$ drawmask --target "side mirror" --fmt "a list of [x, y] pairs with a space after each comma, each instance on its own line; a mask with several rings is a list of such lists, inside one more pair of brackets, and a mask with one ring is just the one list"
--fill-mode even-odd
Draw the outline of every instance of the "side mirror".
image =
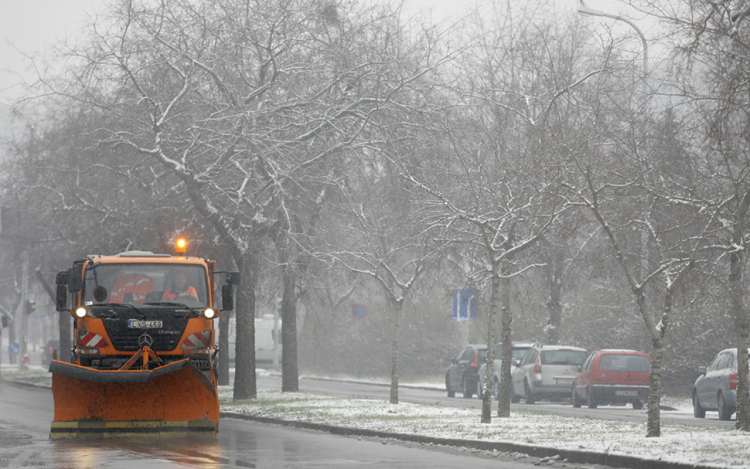
[[56, 278], [56, 285], [60, 286], [62, 285], [67, 286], [69, 281], [69, 272], [67, 271], [62, 271], [57, 273]]
[[68, 277], [68, 288], [70, 292], [75, 293], [80, 292], [82, 287], [82, 264], [78, 264], [69, 270]]
[[68, 310], [67, 305], [67, 297], [68, 293], [66, 285], [58, 285], [56, 289], [56, 310], [60, 312]]
[[239, 285], [241, 280], [241, 277], [239, 272], [227, 272], [227, 276], [226, 280], [229, 285]]
[[233, 288], [231, 284], [227, 284], [222, 286], [222, 310], [224, 311], [233, 310], [234, 308]]
[[67, 293], [68, 295], [67, 287], [69, 280], [69, 271], [63, 271], [57, 273], [56, 280], [56, 296], [55, 300], [56, 304], [56, 310], [61, 312], [67, 310]]
[[698, 371], [701, 375], [705, 375], [706, 373], [706, 366], [700, 366], [698, 367]]

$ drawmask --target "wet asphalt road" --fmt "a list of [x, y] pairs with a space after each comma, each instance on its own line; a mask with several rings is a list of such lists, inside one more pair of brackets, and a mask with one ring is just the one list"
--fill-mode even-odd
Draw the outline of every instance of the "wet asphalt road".
[[136, 440], [51, 441], [48, 437], [53, 408], [51, 391], [22, 387], [0, 382], [0, 467], [79, 468], [103, 469], [202, 468], [351, 468], [359, 467], [390, 468], [479, 468], [529, 469], [539, 462], [532, 459], [518, 460], [506, 455], [481, 454], [477, 457], [458, 450], [401, 444], [395, 441], [337, 436], [319, 432], [295, 429], [226, 418], [221, 421], [219, 434], [217, 440]]

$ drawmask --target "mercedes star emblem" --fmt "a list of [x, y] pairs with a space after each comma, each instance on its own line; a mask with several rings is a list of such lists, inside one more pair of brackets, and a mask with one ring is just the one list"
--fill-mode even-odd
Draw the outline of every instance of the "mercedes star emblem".
[[145, 333], [138, 338], [138, 344], [141, 348], [145, 346], [149, 346], [150, 347], [153, 343], [153, 339], [149, 334]]

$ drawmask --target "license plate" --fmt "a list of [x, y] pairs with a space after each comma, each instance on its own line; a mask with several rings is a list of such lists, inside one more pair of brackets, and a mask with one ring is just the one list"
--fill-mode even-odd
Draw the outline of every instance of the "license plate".
[[555, 378], [555, 384], [558, 385], [572, 385], [573, 381], [573, 378]]
[[636, 397], [638, 396], [638, 392], [633, 390], [618, 390], [614, 392], [616, 396]]
[[163, 322], [160, 320], [138, 320], [132, 319], [128, 321], [128, 328], [135, 329], [155, 329], [163, 327]]

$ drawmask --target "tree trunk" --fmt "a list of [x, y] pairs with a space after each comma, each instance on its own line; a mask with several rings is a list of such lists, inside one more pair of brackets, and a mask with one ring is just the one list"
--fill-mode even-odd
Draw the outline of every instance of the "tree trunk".
[[545, 332], [547, 336], [547, 342], [551, 345], [556, 345], [559, 341], [559, 328], [561, 324], [562, 314], [562, 278], [563, 274], [564, 260], [561, 255], [554, 254], [549, 274], [549, 288], [550, 298], [547, 304], [548, 308], [549, 316]]
[[748, 407], [748, 336], [749, 329], [747, 315], [742, 298], [742, 256], [737, 252], [732, 252], [730, 256], [730, 273], [728, 281], [730, 298], [735, 322], [736, 342], [738, 357], [738, 374], [736, 416], [736, 428], [746, 431], [750, 431], [750, 425]]
[[240, 400], [253, 399], [257, 397], [255, 362], [255, 291], [257, 283], [257, 259], [254, 254], [248, 254], [237, 264], [241, 274], [241, 283], [237, 291], [237, 299], [235, 307], [236, 320], [235, 369], [235, 378], [233, 392], [233, 400]]
[[230, 321], [232, 313], [231, 311], [223, 311], [219, 319], [219, 349], [220, 351], [218, 355], [218, 385], [229, 385], [229, 335]]
[[298, 392], [299, 388], [297, 355], [297, 322], [296, 305], [297, 301], [296, 292], [296, 278], [295, 274], [290, 266], [286, 264], [282, 274], [283, 278], [283, 288], [281, 305], [282, 323], [281, 340], [282, 346], [282, 392]]
[[659, 337], [652, 341], [653, 348], [651, 354], [650, 389], [649, 393], [648, 408], [647, 437], [660, 437], [660, 408], [661, 386], [661, 371], [664, 353], [662, 339]]
[[[747, 311], [744, 306], [742, 285], [743, 249], [735, 249], [730, 254], [730, 271], [728, 281], [730, 300], [735, 321], [735, 328], [737, 332], [738, 376], [736, 414], [736, 428], [746, 431], [750, 431], [750, 410], [748, 406], [749, 385], [748, 380], [748, 335], [750, 328]], [[750, 190], [743, 195], [737, 210], [732, 240], [734, 246], [745, 246], [744, 240], [745, 234], [745, 221], [750, 205]]]
[[505, 259], [502, 271], [501, 286], [501, 314], [502, 330], [501, 334], [502, 350], [501, 371], [500, 396], [498, 404], [498, 417], [505, 418], [510, 418], [511, 389], [512, 383], [511, 383], [512, 343], [512, 311], [510, 307], [510, 278], [508, 275], [510, 267], [510, 261]]
[[[486, 364], [485, 385], [480, 396], [483, 400], [482, 406], [481, 423], [491, 423], [491, 411], [492, 393], [487, 391], [492, 388], [494, 376], [494, 362], [495, 322], [496, 315], [499, 305], [499, 299], [500, 279], [498, 263], [493, 260], [492, 265], [492, 271], [491, 294], [490, 307], [488, 315], [488, 331]], [[496, 389], [493, 391], [497, 392], [500, 390]]]
[[394, 307], [394, 313], [392, 347], [392, 367], [390, 393], [390, 404], [399, 404], [398, 388], [399, 378], [399, 365], [400, 361], [399, 344], [400, 324], [403, 305], [403, 300], [399, 301], [396, 301]]

